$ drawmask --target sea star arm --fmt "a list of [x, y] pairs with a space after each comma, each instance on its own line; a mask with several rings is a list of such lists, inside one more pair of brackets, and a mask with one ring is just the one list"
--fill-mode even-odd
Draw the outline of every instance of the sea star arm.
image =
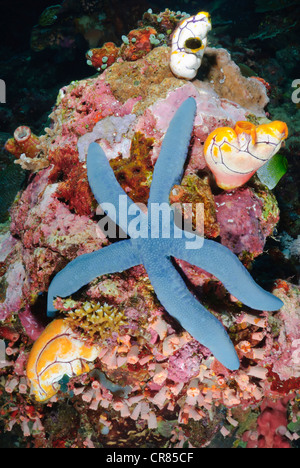
[[226, 247], [212, 240], [204, 239], [202, 248], [198, 249], [186, 249], [185, 239], [177, 239], [172, 245], [169, 253], [175, 257], [186, 261], [205, 270], [219, 279], [230, 293], [246, 305], [254, 309], [260, 310], [271, 311], [280, 309], [283, 305], [282, 301], [272, 294], [266, 291], [255, 282], [247, 270], [235, 255]]
[[127, 217], [125, 216], [123, 221], [120, 211], [120, 195], [127, 206], [125, 207], [126, 213], [128, 208], [135, 203], [132, 201], [121, 187], [118, 182], [103, 150], [97, 143], [91, 143], [89, 146], [87, 158], [87, 171], [89, 184], [94, 195], [97, 201], [100, 205], [108, 203], [115, 208], [116, 218], [112, 220], [127, 234]]
[[233, 345], [222, 324], [205, 308], [204, 308], [188, 289], [184, 281], [176, 270], [169, 258], [165, 257], [158, 257], [149, 254], [144, 262], [150, 281], [160, 302], [163, 306], [195, 339], [208, 348], [223, 365], [232, 370], [238, 369], [239, 365], [239, 360]]
[[62, 270], [55, 276], [50, 285], [48, 292], [48, 300], [47, 315], [52, 317], [57, 313], [53, 303], [54, 297], [66, 297], [74, 293], [94, 279], [102, 275], [112, 273], [123, 271], [141, 263], [141, 260], [136, 251], [132, 246], [131, 241], [128, 239], [110, 245], [92, 253], [81, 255], [72, 261]]
[[164, 137], [160, 153], [155, 165], [153, 175], [153, 179], [151, 183], [148, 206], [150, 202], [158, 203], [169, 203], [169, 195], [171, 190], [174, 185], [180, 183], [182, 177], [190, 140], [193, 127], [193, 123], [196, 111], [196, 103], [194, 98], [190, 97], [184, 101], [176, 112], [170, 123], [169, 127]]

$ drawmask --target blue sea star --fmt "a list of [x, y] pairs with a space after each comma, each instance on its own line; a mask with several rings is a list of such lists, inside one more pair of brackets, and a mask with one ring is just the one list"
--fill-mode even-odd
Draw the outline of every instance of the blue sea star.
[[[146, 217], [147, 236], [121, 240], [92, 253], [83, 255], [70, 262], [63, 270], [56, 275], [50, 285], [48, 293], [48, 316], [55, 316], [54, 297], [68, 297], [100, 275], [123, 271], [137, 265], [143, 264], [159, 301], [168, 312], [180, 322], [181, 326], [203, 345], [208, 348], [223, 365], [232, 370], [239, 369], [239, 360], [234, 347], [222, 324], [206, 309], [188, 289], [184, 280], [173, 264], [173, 258], [181, 259], [201, 268], [218, 278], [232, 295], [251, 308], [269, 311], [278, 310], [283, 304], [278, 298], [261, 288], [252, 278], [247, 270], [233, 253], [227, 248], [215, 241], [200, 238], [203, 247], [196, 249], [186, 248], [187, 242], [191, 240], [191, 235], [174, 224], [174, 213], [169, 204], [169, 194], [173, 186], [181, 182], [196, 110], [196, 104], [194, 98], [187, 98], [176, 112], [165, 135], [159, 157], [155, 165], [148, 203], [148, 214], [143, 213], [125, 193], [117, 181], [104, 152], [97, 143], [90, 143], [87, 158], [87, 170], [89, 183], [96, 199], [105, 211], [105, 203], [110, 203], [115, 207], [119, 207], [120, 196], [126, 197], [128, 212], [135, 213], [140, 212], [141, 218]], [[151, 236], [151, 207], [158, 203], [167, 203], [169, 208], [168, 226], [170, 230], [169, 238], [163, 237], [163, 221], [155, 237]], [[114, 222], [128, 235], [128, 227], [116, 209]]]

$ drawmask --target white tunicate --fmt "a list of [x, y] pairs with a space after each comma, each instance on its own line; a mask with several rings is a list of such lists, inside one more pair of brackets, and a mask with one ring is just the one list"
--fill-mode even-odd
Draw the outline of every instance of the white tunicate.
[[207, 35], [211, 28], [211, 23], [208, 13], [204, 12], [201, 12], [196, 15], [188, 18], [181, 22], [173, 34], [172, 43], [170, 65], [171, 70], [177, 77], [191, 80], [195, 77], [200, 66], [207, 43]]

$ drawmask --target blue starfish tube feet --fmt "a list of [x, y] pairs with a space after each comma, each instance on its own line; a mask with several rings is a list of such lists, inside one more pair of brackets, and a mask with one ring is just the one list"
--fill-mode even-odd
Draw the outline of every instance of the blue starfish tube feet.
[[[148, 213], [143, 213], [126, 194], [118, 183], [103, 151], [98, 144], [92, 143], [89, 147], [87, 158], [88, 179], [95, 197], [105, 212], [105, 203], [111, 203], [116, 207], [114, 221], [127, 234], [132, 234], [128, 228], [127, 216], [123, 219], [120, 215], [119, 205], [121, 196], [127, 201], [128, 213], [139, 213], [140, 220], [143, 225], [143, 235], [119, 241], [90, 254], [83, 255], [72, 261], [54, 277], [48, 292], [48, 316], [55, 316], [53, 301], [56, 296], [67, 297], [97, 277], [105, 274], [123, 271], [136, 265], [143, 264], [146, 270], [157, 297], [163, 306], [195, 339], [208, 348], [223, 365], [232, 370], [239, 369], [239, 360], [234, 347], [224, 327], [198, 300], [189, 290], [173, 263], [173, 258], [182, 259], [211, 273], [221, 281], [231, 294], [248, 306], [258, 310], [278, 310], [283, 304], [278, 298], [262, 289], [252, 278], [249, 273], [234, 254], [229, 249], [214, 241], [201, 238], [194, 233], [195, 239], [202, 248], [187, 248], [187, 241], [191, 238], [190, 234], [175, 225], [173, 211], [169, 205], [169, 194], [173, 186], [181, 181], [197, 106], [193, 98], [188, 98], [175, 113], [164, 139], [159, 157], [155, 165], [148, 203]], [[165, 218], [153, 237], [153, 226], [154, 212], [152, 208], [159, 204], [166, 204], [168, 209], [164, 211]], [[167, 239], [164, 234], [167, 226], [169, 234]]]

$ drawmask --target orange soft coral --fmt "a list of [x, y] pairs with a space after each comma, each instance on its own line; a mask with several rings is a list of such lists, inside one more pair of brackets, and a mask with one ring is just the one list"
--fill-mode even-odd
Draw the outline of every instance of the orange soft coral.
[[121, 47], [120, 54], [124, 61], [135, 61], [143, 57], [149, 53], [153, 47], [150, 40], [150, 36], [156, 35], [157, 31], [151, 27], [145, 27], [147, 28], [132, 30], [128, 35], [128, 44], [124, 43]]
[[119, 52], [119, 48], [112, 42], [107, 42], [100, 48], [95, 48], [91, 49], [86, 53], [87, 63], [89, 65], [95, 67], [98, 71], [103, 70], [114, 63], [118, 56]]

